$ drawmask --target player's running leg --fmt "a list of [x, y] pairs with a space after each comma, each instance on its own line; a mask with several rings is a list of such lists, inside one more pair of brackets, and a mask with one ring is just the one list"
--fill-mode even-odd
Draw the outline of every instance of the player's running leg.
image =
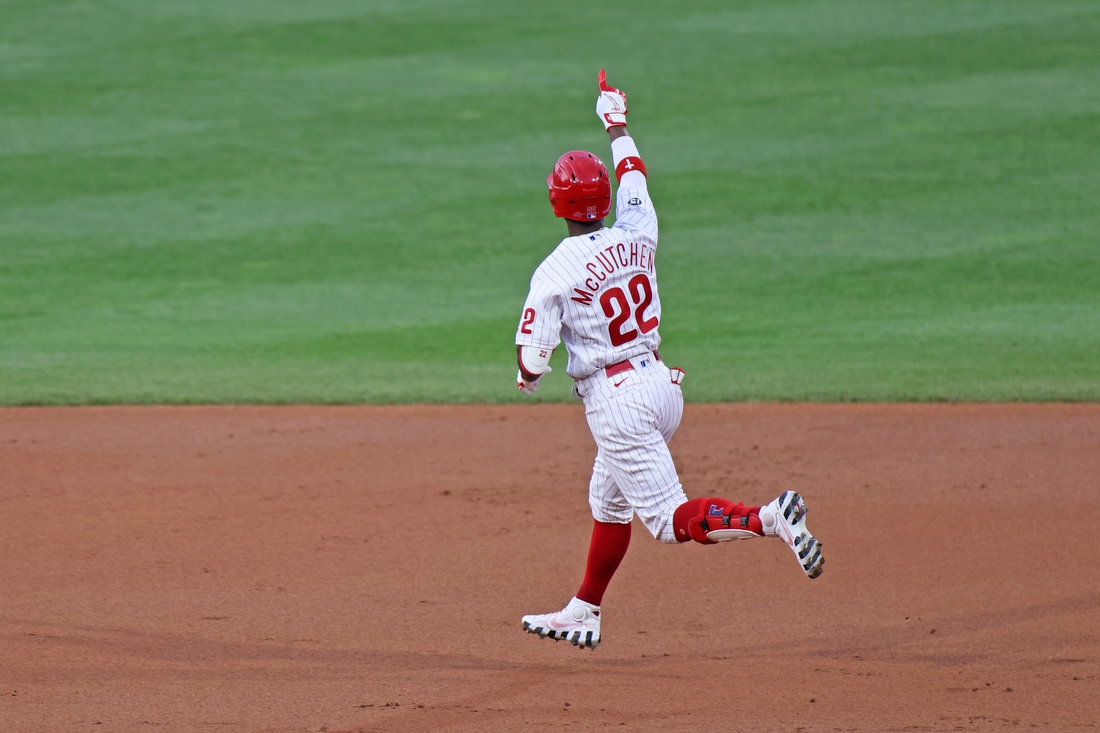
[[631, 524], [608, 523], [594, 520], [584, 579], [576, 595], [577, 598], [598, 607], [601, 603], [605, 591], [627, 551], [631, 536]]
[[598, 606], [611, 579], [626, 553], [631, 537], [631, 522], [635, 512], [612, 479], [603, 449], [597, 451], [589, 487], [589, 503], [594, 520], [584, 580], [575, 597]]
[[682, 395], [679, 387], [662, 379], [663, 365], [653, 365], [652, 369], [636, 375], [623, 391], [616, 391], [603, 403], [588, 411], [589, 422], [612, 481], [656, 538], [668, 542], [696, 541], [705, 544], [767, 536], [777, 536], [791, 548], [804, 572], [812, 579], [821, 575], [824, 562], [820, 544], [806, 528], [806, 504], [796, 492], [786, 492], [765, 507], [749, 506], [718, 497], [688, 500], [682, 491], [667, 443], [679, 422], [682, 411]]
[[805, 573], [812, 579], [822, 574], [824, 561], [821, 544], [809, 531], [806, 525], [806, 505], [800, 495], [792, 491], [787, 491], [764, 507], [750, 507], [718, 497], [692, 499], [677, 507], [673, 519], [674, 530], [678, 541], [683, 542], [693, 540], [702, 544], [713, 544], [730, 540], [772, 536], [781, 538], [794, 553]]
[[604, 592], [628, 549], [631, 532], [631, 524], [609, 523], [595, 520], [584, 579], [576, 595], [562, 611], [546, 614], [523, 616], [522, 623], [524, 629], [541, 637], [569, 641], [576, 646], [593, 649], [600, 643], [600, 606]]
[[600, 643], [600, 604], [610, 581], [629, 548], [633, 510], [615, 486], [601, 451], [596, 456], [589, 492], [594, 521], [584, 579], [576, 595], [563, 610], [551, 613], [523, 616], [522, 628], [543, 638], [565, 639], [581, 647], [594, 648]]

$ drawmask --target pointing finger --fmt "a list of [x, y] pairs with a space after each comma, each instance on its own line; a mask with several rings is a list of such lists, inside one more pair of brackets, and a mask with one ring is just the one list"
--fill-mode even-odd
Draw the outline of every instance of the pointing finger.
[[599, 83], [601, 92], [606, 91], [613, 91], [607, 84], [606, 79], [606, 70], [601, 69], [599, 73], [598, 78]]

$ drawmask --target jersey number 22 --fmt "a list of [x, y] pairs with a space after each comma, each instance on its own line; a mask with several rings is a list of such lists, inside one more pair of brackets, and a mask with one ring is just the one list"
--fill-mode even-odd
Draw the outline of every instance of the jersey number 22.
[[[629, 301], [626, 293], [618, 286], [604, 292], [599, 299], [604, 313], [611, 321], [607, 326], [612, 346], [617, 347], [630, 342], [638, 337], [639, 331], [643, 334], [648, 333], [658, 327], [658, 317], [645, 318], [645, 310], [652, 304], [653, 298], [652, 284], [646, 274], [638, 274], [629, 281], [627, 288], [629, 295]], [[638, 328], [622, 329], [631, 316], [631, 304], [636, 306], [633, 311], [634, 322]]]

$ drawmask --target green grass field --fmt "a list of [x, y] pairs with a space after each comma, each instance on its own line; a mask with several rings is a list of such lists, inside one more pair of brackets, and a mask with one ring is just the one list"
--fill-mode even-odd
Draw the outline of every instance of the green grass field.
[[[495, 1], [299, 0], [0, 0], [0, 403], [516, 401], [513, 333], [532, 270], [565, 233], [546, 203], [545, 177], [559, 153], [578, 146], [606, 154], [607, 138], [592, 112], [598, 68], [631, 95], [631, 130], [645, 156], [661, 223], [662, 354], [688, 371], [684, 394], [691, 400], [1100, 400], [1100, 5], [1093, 0], [846, 0], [667, 3], [656, 0], [537, 3]], [[538, 394], [546, 400], [569, 400], [564, 368]]]

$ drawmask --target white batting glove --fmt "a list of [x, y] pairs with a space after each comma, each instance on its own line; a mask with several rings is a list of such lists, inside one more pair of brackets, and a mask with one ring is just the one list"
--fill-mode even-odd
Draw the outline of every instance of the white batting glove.
[[626, 94], [617, 89], [608, 86], [606, 82], [606, 70], [600, 70], [598, 77], [600, 94], [596, 104], [596, 113], [607, 130], [613, 127], [626, 125], [627, 103]]
[[522, 371], [517, 370], [517, 387], [524, 395], [532, 395], [539, 389], [541, 377], [553, 371], [551, 367], [547, 366], [546, 371], [539, 375], [539, 378], [533, 381], [528, 381], [524, 379]]

